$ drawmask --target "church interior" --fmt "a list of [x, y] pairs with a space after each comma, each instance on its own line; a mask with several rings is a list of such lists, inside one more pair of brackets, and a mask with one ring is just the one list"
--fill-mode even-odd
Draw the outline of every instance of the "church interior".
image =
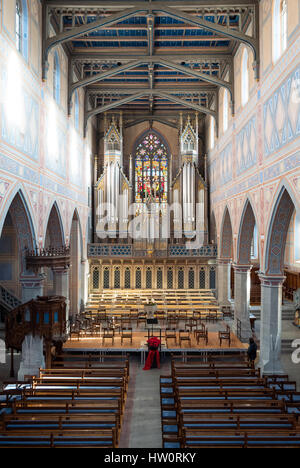
[[300, 448], [300, 5], [298, 0], [15, 0], [0, 0], [0, 448], [70, 448], [196, 450], [202, 448]]

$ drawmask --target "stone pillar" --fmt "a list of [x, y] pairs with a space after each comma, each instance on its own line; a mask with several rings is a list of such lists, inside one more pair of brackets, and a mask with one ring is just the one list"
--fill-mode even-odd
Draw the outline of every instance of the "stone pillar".
[[61, 296], [66, 298], [66, 318], [68, 322], [69, 316], [69, 303], [70, 305], [69, 296], [69, 268], [63, 267], [55, 267], [52, 269], [53, 273], [53, 286], [54, 294], [58, 296]]
[[283, 373], [283, 370], [281, 362], [281, 345], [282, 323], [282, 285], [285, 279], [283, 276], [269, 276], [262, 274], [258, 274], [261, 282], [261, 319], [260, 342], [260, 366], [262, 374], [279, 374]]
[[229, 299], [230, 295], [230, 281], [231, 263], [231, 259], [218, 259], [218, 264], [217, 281], [218, 281], [217, 285], [217, 289], [218, 301], [220, 306], [231, 306]]
[[252, 333], [251, 328], [249, 312], [250, 300], [250, 294], [251, 280], [250, 273], [252, 266], [250, 265], [242, 265], [237, 264], [233, 265], [235, 278], [234, 288], [235, 292], [234, 299], [234, 304], [235, 316], [233, 328], [234, 333], [237, 334], [238, 328], [238, 319], [241, 323], [241, 337], [239, 337], [242, 342], [248, 342], [250, 337], [252, 337]]
[[20, 367], [18, 374], [18, 380], [23, 381], [25, 375], [33, 375], [37, 376], [40, 368], [45, 368], [45, 363], [43, 351], [43, 338], [37, 336], [33, 337], [31, 334], [26, 336], [22, 344], [22, 355]]
[[32, 299], [36, 299], [37, 296], [43, 296], [43, 291], [44, 275], [40, 274], [37, 275], [32, 277], [22, 278], [20, 278], [20, 282], [22, 286], [22, 302], [25, 303], [31, 301]]

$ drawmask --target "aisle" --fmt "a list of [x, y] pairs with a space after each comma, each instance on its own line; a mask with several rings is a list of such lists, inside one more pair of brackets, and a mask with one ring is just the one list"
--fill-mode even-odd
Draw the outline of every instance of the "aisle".
[[162, 369], [153, 369], [149, 371], [143, 371], [141, 365], [135, 358], [131, 358], [130, 366], [131, 370], [131, 375], [126, 405], [122, 433], [119, 448], [162, 448], [160, 396], [160, 377], [161, 373], [168, 373], [169, 365], [162, 366]]

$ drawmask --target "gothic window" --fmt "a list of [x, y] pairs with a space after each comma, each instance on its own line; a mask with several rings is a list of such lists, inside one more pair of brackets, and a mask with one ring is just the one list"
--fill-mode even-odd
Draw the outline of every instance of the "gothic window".
[[191, 268], [189, 271], [189, 279], [188, 277], [189, 285], [189, 289], [194, 289], [195, 287], [195, 274], [194, 269]]
[[140, 268], [139, 267], [136, 271], [136, 289], [141, 289], [142, 287], [142, 273]]
[[210, 271], [210, 289], [216, 289], [216, 272], [214, 268], [211, 268]]
[[125, 273], [125, 289], [130, 289], [131, 287], [131, 276], [130, 269], [128, 268], [126, 268]]
[[181, 267], [178, 272], [178, 289], [184, 289], [184, 271]]
[[248, 52], [246, 48], [245, 47], [242, 55], [241, 72], [241, 80], [242, 78], [241, 85], [241, 96], [242, 106], [246, 105], [249, 99], [249, 76], [248, 59], [249, 57]]
[[171, 268], [169, 268], [167, 274], [167, 285], [168, 289], [173, 289], [173, 269]]
[[120, 289], [120, 269], [118, 268], [116, 268], [114, 272], [114, 288], [116, 289]]
[[287, 0], [275, 0], [273, 8], [273, 61], [276, 62], [280, 57], [286, 48], [287, 46]]
[[109, 289], [110, 287], [110, 273], [109, 268], [105, 268], [103, 274], [103, 289]]
[[16, 0], [15, 23], [15, 31], [16, 47], [19, 52], [22, 52], [22, 5], [20, 0]]
[[206, 276], [205, 269], [201, 269], [199, 275], [199, 285], [200, 289], [206, 289]]
[[54, 55], [53, 75], [53, 96], [57, 103], [60, 103], [60, 66], [59, 57], [56, 51]]
[[99, 289], [100, 274], [99, 269], [94, 269], [93, 272], [93, 289]]
[[146, 289], [152, 289], [152, 271], [149, 267], [146, 271]]
[[163, 289], [163, 272], [161, 268], [160, 267], [157, 271], [157, 289]]
[[137, 147], [135, 157], [135, 195], [136, 203], [146, 203], [149, 201], [159, 203], [167, 203], [168, 199], [168, 153], [165, 146], [157, 135], [153, 132], [149, 132], [143, 139], [141, 143]]

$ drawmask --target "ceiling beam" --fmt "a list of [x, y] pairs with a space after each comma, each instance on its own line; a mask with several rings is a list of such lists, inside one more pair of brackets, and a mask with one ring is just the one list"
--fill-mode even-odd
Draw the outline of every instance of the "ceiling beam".
[[[147, 93], [148, 88], [139, 87], [135, 85], [131, 87], [119, 87], [117, 90], [116, 87], [110, 88], [93, 86], [88, 88], [89, 94], [112, 94], [116, 93], [133, 94], [138, 92], [142, 92], [146, 91]], [[193, 85], [190, 87], [178, 85], [176, 88], [173, 83], [173, 86], [168, 85], [167, 87], [167, 91], [171, 93], [189, 93], [191, 94], [216, 92], [217, 88], [215, 86], [199, 85]], [[160, 91], [164, 91], [166, 90], [166, 86], [155, 86], [154, 90]]]
[[[115, 53], [113, 51], [109, 52], [104, 52], [100, 55], [97, 53], [88, 52], [86, 53], [77, 53], [72, 55], [72, 61], [92, 61], [107, 62], [127, 60], [142, 60], [149, 56], [149, 54], [143, 54], [145, 55], [131, 53], [127, 55], [125, 50], [123, 54]], [[176, 61], [191, 61], [196, 60], [201, 62], [210, 61], [221, 61], [232, 60], [232, 55], [223, 53], [214, 53], [216, 52], [202, 54], [198, 53], [183, 52], [181, 53], [179, 52], [175, 54], [152, 54], [157, 59], [164, 59]]]
[[[46, 79], [46, 77], [48, 66], [48, 58], [50, 50], [54, 47], [75, 38], [80, 37], [93, 31], [102, 29], [111, 25], [119, 21], [122, 21], [132, 17], [140, 13], [145, 13], [145, 8], [138, 9], [140, 8], [130, 8], [123, 11], [110, 16], [106, 18], [103, 18], [94, 22], [82, 25], [83, 26], [76, 27], [68, 31], [60, 33], [52, 37], [46, 38], [44, 42], [43, 59], [43, 79]], [[144, 2], [145, 6], [149, 3]]]
[[126, 65], [121, 66], [115, 69], [109, 70], [109, 71], [97, 74], [72, 84], [71, 89], [71, 93], [73, 93], [75, 89], [87, 86], [87, 85], [96, 83], [104, 79], [122, 72], [144, 64], [153, 65], [158, 64], [171, 69], [176, 70], [186, 75], [192, 76], [197, 78], [203, 81], [210, 83], [219, 87], [224, 87], [228, 89], [232, 96], [232, 88], [231, 83], [228, 82], [215, 77], [215, 76], [200, 72], [189, 67], [183, 66], [174, 62], [159, 58], [155, 57], [149, 57], [149, 56], [134, 62], [130, 62]]
[[259, 49], [258, 38], [249, 36], [240, 31], [223, 26], [184, 12], [174, 8], [167, 7], [164, 2], [137, 2], [136, 7], [127, 9], [123, 11], [81, 26], [75, 27], [70, 30], [58, 34], [53, 37], [47, 38], [43, 41], [43, 79], [46, 79], [46, 73], [49, 53], [51, 49], [57, 45], [87, 34], [91, 32], [105, 28], [117, 22], [119, 22], [140, 14], [152, 14], [156, 12], [162, 12], [175, 19], [182, 20], [207, 30], [224, 36], [232, 40], [244, 43], [252, 49], [254, 56], [254, 60], [256, 71], [259, 63]]
[[[173, 0], [170, 4], [170, 6], [187, 9], [194, 8], [196, 9], [208, 7], [208, 8], [229, 7], [235, 8], [249, 6], [253, 6], [259, 2], [256, 0], [239, 0], [236, 2], [233, 0], [203, 0], [200, 5], [199, 0]], [[112, 9], [120, 9], [124, 8], [124, 3], [119, 0], [109, 0], [109, 6], [107, 0], [86, 0], [83, 4], [83, 0], [46, 0], [46, 5], [53, 8], [55, 7], [78, 8], [85, 10], [89, 8]], [[128, 0], [127, 5], [133, 7], [146, 3], [138, 0]], [[155, 0], [151, 3], [156, 4]]]
[[114, 109], [143, 97], [148, 96], [153, 96], [162, 98], [174, 103], [187, 107], [196, 111], [210, 115], [216, 118], [217, 115], [215, 111], [212, 110], [194, 103], [188, 102], [182, 99], [176, 97], [167, 93], [162, 93], [164, 92], [149, 89], [143, 92], [137, 93], [133, 95], [125, 97], [125, 98], [111, 103], [106, 105], [97, 107], [85, 113], [84, 134], [86, 134], [86, 131], [88, 120], [92, 117], [108, 111]]
[[68, 110], [70, 116], [71, 110], [72, 96], [76, 89], [87, 86], [96, 82], [98, 82], [116, 75], [123, 72], [132, 69], [144, 63], [136, 59], [136, 61], [130, 62], [126, 64], [101, 73], [96, 74], [82, 80], [76, 82], [70, 85], [69, 89], [68, 104]]
[[155, 62], [177, 71], [178, 71], [187, 75], [196, 77], [204, 81], [215, 85], [219, 87], [224, 87], [228, 89], [230, 93], [232, 100], [233, 98], [233, 91], [231, 83], [228, 82], [215, 77], [212, 75], [207, 74], [194, 70], [189, 67], [183, 66], [173, 62], [164, 59], [160, 59]]
[[[248, 46], [252, 49], [254, 56], [254, 61], [258, 67], [259, 59], [259, 42], [258, 37], [252, 37], [247, 35], [240, 31], [216, 24], [206, 20], [181, 11], [177, 9], [168, 7], [162, 4], [162, 6], [158, 6], [159, 11], [163, 12], [172, 17], [179, 20], [184, 20], [190, 23], [198, 26], [205, 29], [225, 36], [232, 40], [237, 40], [235, 41], [241, 42]], [[156, 9], [155, 2], [152, 7], [153, 12]]]

